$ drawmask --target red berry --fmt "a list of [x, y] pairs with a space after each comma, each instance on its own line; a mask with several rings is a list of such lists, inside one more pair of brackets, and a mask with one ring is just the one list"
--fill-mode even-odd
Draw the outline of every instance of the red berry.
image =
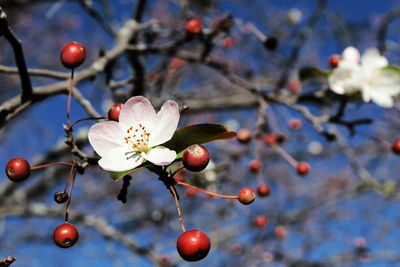
[[185, 28], [188, 33], [193, 34], [197, 34], [201, 32], [202, 30], [202, 22], [200, 20], [196, 19], [190, 19], [186, 24]]
[[201, 231], [196, 229], [192, 229], [184, 232], [179, 237], [177, 241], [177, 248], [178, 252], [183, 259], [187, 261], [197, 261], [201, 260], [206, 257], [210, 249], [210, 241], [208, 237], [205, 233]]
[[197, 191], [195, 189], [191, 188], [187, 188], [185, 191], [185, 193], [187, 197], [193, 197], [197, 195]]
[[260, 215], [258, 216], [254, 219], [254, 221], [255, 225], [259, 228], [262, 228], [266, 226], [268, 222], [268, 220], [265, 216], [261, 215]]
[[310, 167], [308, 163], [306, 162], [298, 162], [297, 167], [297, 173], [300, 175], [304, 175], [308, 173], [310, 169]]
[[238, 194], [238, 199], [242, 204], [247, 205], [252, 203], [255, 199], [255, 194], [253, 190], [251, 188], [245, 187], [240, 190]]
[[228, 37], [226, 37], [223, 41], [223, 47], [226, 48], [231, 48], [233, 46], [233, 42], [232, 38]]
[[19, 157], [18, 157], [11, 159], [6, 166], [6, 173], [9, 179], [14, 182], [20, 182], [24, 181], [30, 176], [31, 170], [30, 166], [28, 162], [28, 161], [23, 158]]
[[397, 154], [400, 154], [400, 139], [396, 139], [392, 144], [392, 151]]
[[286, 237], [288, 232], [286, 228], [283, 226], [276, 226], [274, 231], [275, 235], [277, 238], [282, 239]]
[[291, 91], [297, 93], [295, 92], [299, 92], [301, 85], [301, 83], [297, 80], [291, 80], [290, 82], [289, 80], [288, 86]]
[[270, 145], [274, 145], [276, 144], [277, 136], [276, 134], [266, 134], [263, 138], [265, 144]]
[[170, 266], [172, 266], [171, 263], [170, 257], [166, 255], [164, 255], [160, 257], [159, 258], [158, 260], [160, 265], [165, 267]]
[[301, 120], [296, 118], [294, 118], [290, 120], [289, 123], [289, 127], [294, 130], [296, 130], [300, 128], [301, 128], [302, 124]]
[[78, 67], [85, 61], [86, 55], [86, 50], [84, 46], [78, 43], [74, 42], [69, 42], [62, 48], [61, 52], [60, 57], [63, 66], [69, 69], [73, 69]]
[[201, 171], [207, 167], [210, 158], [208, 150], [204, 147], [201, 145], [196, 144], [188, 147], [184, 152], [182, 156], [182, 159], [184, 167], [190, 171], [194, 172], [198, 172]]
[[338, 65], [341, 59], [340, 55], [335, 54], [331, 56], [330, 55], [329, 62], [329, 66], [332, 68], [336, 68]]
[[239, 131], [237, 135], [237, 139], [240, 143], [245, 144], [249, 143], [250, 142], [252, 138], [252, 135], [249, 129], [244, 128], [240, 130]]
[[108, 116], [109, 120], [117, 121], [118, 123], [119, 119], [119, 115], [121, 111], [123, 104], [121, 103], [117, 103], [111, 107], [108, 112]]
[[257, 192], [260, 197], [266, 197], [270, 195], [271, 191], [271, 190], [269, 186], [265, 184], [261, 184], [257, 186]]
[[79, 237], [79, 234], [77, 229], [74, 225], [67, 222], [66, 223], [59, 225], [55, 230], [53, 234], [53, 239], [56, 245], [62, 248], [69, 248], [73, 246], [77, 241]]
[[252, 160], [249, 165], [250, 171], [257, 173], [260, 172], [261, 168], [261, 162], [258, 160]]
[[174, 69], [175, 69], [181, 66], [183, 62], [180, 58], [175, 57], [171, 59], [170, 63], [170, 67]]

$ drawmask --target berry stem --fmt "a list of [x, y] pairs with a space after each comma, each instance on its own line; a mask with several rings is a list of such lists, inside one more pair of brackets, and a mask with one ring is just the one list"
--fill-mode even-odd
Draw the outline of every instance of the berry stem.
[[72, 191], [74, 184], [77, 172], [78, 171], [74, 170], [73, 177], [70, 188], [69, 192], [69, 196], [66, 209], [65, 220], [66, 224], [68, 221], [69, 213], [71, 197], [72, 195]]
[[70, 125], [70, 106], [72, 91], [73, 83], [74, 73], [74, 69], [71, 70], [70, 84], [68, 97], [67, 106], [67, 126], [69, 129]]
[[31, 170], [34, 170], [47, 167], [52, 166], [59, 165], [70, 166], [74, 166], [74, 164], [73, 163], [61, 162], [54, 162], [56, 163], [51, 163], [38, 166], [32, 167]]
[[[257, 159], [260, 163], [261, 161], [261, 148], [262, 142], [260, 138], [258, 136], [256, 139], [256, 161]], [[262, 171], [262, 164], [261, 167], [259, 171], [257, 171], [257, 179], [260, 184], [262, 184], [264, 183], [264, 179]]]
[[177, 181], [176, 183], [180, 185], [186, 186], [194, 189], [205, 193], [212, 196], [224, 198], [231, 199], [237, 199], [238, 197], [237, 195], [233, 196], [227, 195], [223, 195], [211, 192], [197, 187], [184, 182]]
[[80, 119], [73, 123], [70, 127], [73, 128], [74, 126], [80, 122], [90, 120], [95, 120], [106, 119], [107, 117], [108, 116], [104, 116], [102, 117], [91, 117]]
[[278, 146], [274, 144], [270, 146], [277, 152], [291, 165], [296, 168], [298, 163], [294, 158], [279, 146]]
[[66, 185], [64, 189], [64, 191], [66, 191], [70, 182], [71, 176], [72, 178], [72, 174], [74, 170], [75, 165], [74, 167], [74, 164], [71, 168], [68, 179]]
[[173, 194], [175, 201], [175, 202], [177, 209], [180, 221], [180, 224], [183, 232], [185, 232], [186, 231], [184, 226], [181, 212], [179, 205], [179, 203], [177, 195], [175, 189], [171, 184], [169, 187], [170, 189]]

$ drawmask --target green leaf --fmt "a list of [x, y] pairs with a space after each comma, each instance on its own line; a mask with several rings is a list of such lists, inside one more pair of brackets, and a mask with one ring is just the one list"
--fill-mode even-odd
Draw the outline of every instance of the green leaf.
[[386, 67], [385, 67], [381, 70], [385, 71], [389, 71], [394, 73], [400, 75], [400, 68], [397, 66], [391, 65]]
[[148, 166], [153, 165], [149, 162], [144, 162], [146, 163], [143, 163], [137, 167], [133, 169], [121, 172], [110, 172], [110, 174], [111, 178], [115, 181], [117, 181], [122, 178], [126, 175], [127, 175], [133, 172]]
[[330, 73], [331, 72], [324, 71], [318, 68], [314, 67], [305, 67], [299, 70], [299, 77], [301, 81], [303, 81], [307, 79], [327, 79]]
[[235, 137], [236, 133], [231, 131], [223, 125], [214, 123], [200, 123], [196, 124], [188, 125], [177, 130], [175, 132], [171, 140], [170, 140], [162, 145], [177, 152], [177, 159], [181, 158], [184, 150], [191, 145], [196, 144], [202, 144], [217, 140], [229, 139]]

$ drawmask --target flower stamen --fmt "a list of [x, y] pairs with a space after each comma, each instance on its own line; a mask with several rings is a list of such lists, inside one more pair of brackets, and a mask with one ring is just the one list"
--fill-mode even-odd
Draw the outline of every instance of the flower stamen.
[[126, 130], [128, 137], [124, 137], [125, 143], [129, 145], [133, 150], [134, 151], [147, 152], [149, 149], [148, 145], [149, 141], [150, 133], [146, 131], [146, 128], [140, 123], [135, 127], [132, 126]]

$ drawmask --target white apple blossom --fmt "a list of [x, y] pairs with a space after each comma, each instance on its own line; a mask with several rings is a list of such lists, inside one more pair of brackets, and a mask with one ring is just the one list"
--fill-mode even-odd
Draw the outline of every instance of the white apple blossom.
[[400, 93], [400, 75], [391, 70], [385, 69], [385, 67], [389, 66], [388, 61], [385, 57], [380, 55], [378, 50], [373, 48], [365, 51], [361, 58], [361, 62], [359, 62], [359, 51], [352, 47], [347, 47], [342, 54], [342, 59], [339, 63], [338, 67], [334, 69], [328, 80], [331, 90], [338, 94], [345, 94], [347, 95], [360, 92], [364, 101], [367, 102], [371, 101], [383, 107], [388, 108], [393, 106], [393, 96], [394, 96]]
[[98, 163], [105, 171], [115, 171], [120, 172], [130, 170], [140, 165], [146, 160], [156, 165], [167, 165], [173, 162], [176, 157], [176, 152], [160, 145], [171, 139], [178, 125], [180, 115], [178, 106], [176, 102], [170, 100], [164, 103], [159, 112], [157, 114], [147, 98], [141, 96], [137, 96], [129, 99], [122, 107], [119, 117], [119, 122], [113, 121], [108, 121], [97, 123], [90, 128], [88, 136], [90, 143], [94, 149], [101, 157]]

